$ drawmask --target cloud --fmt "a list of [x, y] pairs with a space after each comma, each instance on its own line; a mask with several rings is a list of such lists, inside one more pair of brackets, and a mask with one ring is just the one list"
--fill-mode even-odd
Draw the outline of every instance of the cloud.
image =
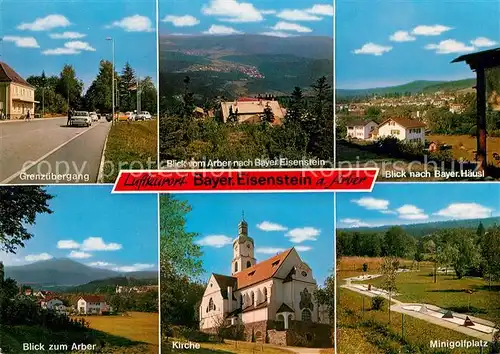
[[288, 230], [288, 228], [282, 225], [275, 223], [267, 221], [264, 221], [259, 224], [257, 224], [257, 228], [263, 231], [284, 231]]
[[276, 31], [293, 31], [301, 33], [308, 33], [312, 32], [312, 29], [298, 24], [288, 22], [280, 21], [275, 26], [270, 28]]
[[7, 42], [13, 42], [17, 47], [24, 48], [38, 48], [40, 47], [37, 41], [34, 37], [11, 36], [6, 36], [2, 38], [2, 39]]
[[351, 228], [363, 227], [367, 227], [371, 226], [371, 225], [358, 219], [348, 218], [339, 220], [340, 222]]
[[301, 243], [305, 241], [315, 241], [319, 235], [321, 231], [320, 230], [313, 227], [305, 227], [301, 228], [296, 228], [292, 229], [288, 232], [287, 232], [285, 236], [289, 237], [291, 242], [296, 243]]
[[173, 26], [178, 27], [191, 27], [199, 24], [200, 22], [196, 17], [188, 15], [180, 16], [176, 16], [170, 15], [165, 17], [162, 21], [163, 22], [168, 22], [173, 24]]
[[413, 205], [407, 204], [406, 204], [396, 210], [399, 214], [399, 218], [407, 220], [424, 220], [429, 218], [430, 217], [426, 214], [425, 214], [423, 210]]
[[[202, 14], [212, 16], [217, 16], [221, 21], [237, 23], [252, 22], [259, 22], [264, 19], [263, 12], [255, 8], [253, 4], [245, 2], [239, 2], [236, 0], [211, 0], [209, 6], [205, 5], [202, 9]], [[270, 13], [267, 10], [266, 13]]]
[[81, 248], [81, 250], [86, 251], [114, 251], [122, 249], [122, 245], [117, 243], [112, 243], [106, 244], [101, 237], [89, 237], [83, 241]]
[[390, 40], [396, 42], [404, 42], [415, 41], [416, 39], [416, 37], [415, 36], [411, 36], [407, 31], [396, 31], [395, 33], [390, 36]]
[[112, 266], [115, 264], [101, 261], [95, 261], [97, 262], [92, 262], [87, 264], [88, 266], [93, 267], [100, 267], [100, 268]]
[[114, 271], [123, 272], [128, 272], [141, 271], [151, 269], [155, 267], [155, 265], [153, 264], [145, 264], [137, 263], [130, 266], [120, 266], [112, 268]]
[[84, 259], [91, 258], [92, 256], [92, 254], [86, 252], [80, 251], [71, 251], [71, 253], [67, 256], [70, 258], [80, 259]]
[[76, 249], [80, 248], [80, 244], [75, 241], [71, 240], [61, 240], [57, 242], [57, 248], [62, 249]]
[[299, 252], [304, 252], [312, 250], [312, 247], [308, 246], [302, 246], [298, 245], [300, 246], [295, 246], [295, 249]]
[[57, 14], [52, 14], [42, 18], [36, 18], [34, 22], [28, 23], [22, 23], [16, 27], [20, 30], [43, 31], [50, 30], [56, 28], [62, 27], [66, 27], [71, 25], [71, 23], [65, 16]]
[[152, 21], [148, 17], [139, 15], [134, 15], [132, 16], [126, 17], [118, 21], [113, 22], [108, 28], [120, 28], [128, 32], [155, 32], [152, 25]]
[[292, 21], [319, 21], [323, 19], [323, 18], [314, 14], [309, 13], [307, 10], [291, 9], [287, 9], [278, 13], [277, 16], [278, 17], [285, 20]]
[[196, 241], [196, 245], [197, 244], [201, 246], [205, 246], [217, 248], [221, 248], [227, 245], [233, 244], [232, 243], [233, 239], [224, 235], [210, 235]]
[[45, 55], [73, 55], [80, 54], [81, 52], [77, 50], [69, 48], [57, 48], [53, 49], [49, 49], [42, 51], [42, 54]]
[[371, 197], [364, 197], [357, 200], [352, 200], [350, 201], [360, 206], [370, 210], [387, 210], [389, 205], [389, 201], [387, 200], [382, 199], [378, 199]]
[[86, 37], [86, 34], [81, 33], [77, 32], [65, 32], [61, 33], [53, 33], [49, 34], [49, 37], [53, 39], [80, 39]]
[[385, 46], [379, 45], [371, 42], [364, 44], [361, 48], [354, 50], [355, 55], [356, 54], [367, 54], [371, 55], [380, 56], [387, 52], [391, 51], [393, 47], [389, 46]]
[[262, 35], [275, 37], [286, 38], [294, 36], [292, 34], [280, 31], [267, 31], [265, 32], [261, 32], [260, 34]]
[[390, 210], [381, 210], [380, 212], [383, 214], [397, 214], [397, 212]]
[[264, 247], [259, 247], [257, 248], [256, 248], [255, 252], [261, 254], [277, 254], [282, 252], [286, 250], [283, 248]]
[[209, 30], [203, 32], [204, 34], [217, 35], [224, 35], [237, 34], [241, 34], [243, 33], [231, 27], [224, 26], [220, 25], [212, 25], [209, 29]]
[[42, 52], [42, 54], [47, 55], [74, 55], [79, 54], [83, 51], [96, 51], [89, 43], [81, 41], [71, 41], [65, 43], [63, 48], [48, 49]]
[[473, 219], [490, 217], [493, 209], [484, 206], [476, 203], [452, 203], [445, 208], [434, 214], [437, 215], [457, 219]]
[[433, 26], [425, 25], [421, 25], [416, 27], [412, 30], [412, 34], [416, 35], [425, 36], [437, 36], [452, 29], [452, 27], [450, 27], [442, 25], [431, 25]]
[[42, 253], [40, 254], [36, 254], [28, 255], [24, 257], [24, 260], [28, 262], [34, 262], [52, 259], [53, 257], [53, 256], [47, 253]]
[[489, 47], [493, 46], [497, 44], [497, 42], [485, 37], [479, 37], [469, 42], [473, 45], [473, 46], [478, 48], [485, 47]]
[[323, 16], [334, 16], [334, 8], [332, 5], [324, 4], [317, 4], [310, 8], [305, 11], [311, 14]]
[[442, 41], [437, 44], [429, 44], [425, 46], [425, 49], [431, 50], [435, 50], [436, 54], [444, 54], [457, 53], [470, 52], [476, 49], [472, 46], [468, 46], [461, 42], [451, 39]]
[[90, 45], [89, 43], [81, 41], [72, 41], [65, 43], [64, 47], [65, 46], [67, 48], [76, 50], [81, 51], [96, 51], [96, 49], [91, 46]]

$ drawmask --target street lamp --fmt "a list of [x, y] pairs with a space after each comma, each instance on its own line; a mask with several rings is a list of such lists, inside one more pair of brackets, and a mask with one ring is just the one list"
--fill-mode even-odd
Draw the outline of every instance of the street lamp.
[[110, 37], [105, 38], [107, 41], [111, 41], [112, 45], [112, 124], [114, 124], [115, 118], [115, 43], [114, 38]]

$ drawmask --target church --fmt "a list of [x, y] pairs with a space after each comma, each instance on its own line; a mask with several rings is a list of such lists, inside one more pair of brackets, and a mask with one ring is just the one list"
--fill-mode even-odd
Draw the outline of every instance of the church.
[[319, 306], [315, 300], [314, 295], [317, 285], [311, 269], [301, 258], [294, 247], [258, 263], [254, 254], [255, 246], [254, 241], [248, 234], [248, 223], [243, 219], [238, 226], [238, 235], [233, 242], [233, 258], [231, 262], [231, 275], [211, 274], [199, 308], [200, 330], [213, 333], [224, 322], [224, 326], [244, 328], [243, 340], [262, 342], [280, 345], [326, 346], [331, 345], [331, 327], [328, 320], [328, 312], [326, 306]]

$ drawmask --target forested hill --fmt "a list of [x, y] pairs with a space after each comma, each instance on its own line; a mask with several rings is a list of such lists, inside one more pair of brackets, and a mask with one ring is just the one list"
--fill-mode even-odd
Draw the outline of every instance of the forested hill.
[[[406, 225], [398, 225], [408, 234], [415, 237], [421, 237], [442, 229], [461, 228], [477, 229], [479, 223], [482, 223], [485, 228], [495, 225], [500, 225], [500, 217], [490, 217], [492, 218], [476, 219], [460, 220], [444, 221], [423, 223]], [[394, 225], [383, 225], [385, 226], [371, 227], [349, 228], [339, 228], [338, 231], [361, 232], [384, 232]]]

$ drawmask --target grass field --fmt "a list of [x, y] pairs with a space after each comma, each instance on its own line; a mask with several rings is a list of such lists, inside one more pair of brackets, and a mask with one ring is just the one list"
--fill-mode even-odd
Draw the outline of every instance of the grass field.
[[[430, 135], [425, 138], [430, 141], [445, 143], [452, 146], [453, 157], [457, 160], [474, 160], [474, 152], [477, 148], [476, 138], [468, 135]], [[489, 163], [493, 163], [493, 153], [500, 154], [500, 137], [489, 137], [487, 140], [488, 159]]]
[[106, 145], [104, 169], [103, 170], [103, 183], [114, 183], [120, 169], [151, 169], [157, 167], [157, 120], [151, 120], [149, 121], [125, 122], [118, 122], [111, 127]]
[[[264, 344], [244, 342], [235, 342], [226, 340], [225, 343], [200, 343], [201, 349], [183, 350], [181, 351], [187, 353], [212, 354], [225, 354], [229, 353], [246, 354], [291, 354], [292, 352], [288, 350], [274, 347]], [[162, 344], [162, 353], [172, 353], [177, 351], [171, 349], [171, 344]], [[323, 354], [330, 354], [326, 349]]]
[[[157, 346], [155, 352], [149, 351], [148, 345], [119, 336], [92, 329], [90, 330], [77, 330], [55, 331], [39, 326], [9, 326], [5, 325], [1, 327], [0, 336], [0, 347], [5, 354], [13, 354], [24, 353], [28, 354], [57, 353], [76, 353], [83, 354], [92, 353], [89, 351], [72, 351], [71, 349], [74, 344], [95, 344], [99, 348], [106, 348], [101, 353], [131, 354], [148, 353], [157, 353]], [[23, 347], [24, 343], [40, 343], [44, 345], [44, 349], [38, 347], [36, 351]], [[51, 344], [55, 347], [50, 348]]]
[[[442, 349], [434, 349], [430, 347], [430, 341], [441, 340], [457, 341], [465, 339], [474, 339], [452, 330], [432, 324], [410, 316], [405, 316], [404, 323], [404, 338], [402, 334], [402, 316], [398, 313], [393, 313], [390, 326], [388, 321], [387, 301], [381, 311], [369, 310], [362, 311], [363, 295], [341, 288], [337, 296], [338, 310], [337, 314], [338, 324], [338, 354], [353, 354], [364, 353], [377, 354], [418, 353], [422, 354], [433, 353], [451, 353], [455, 354], [478, 353], [478, 349], [464, 349], [460, 348], [452, 350]], [[371, 303], [369, 298], [365, 296], [365, 308], [369, 309]]]
[[[432, 267], [421, 267], [420, 271], [414, 272], [400, 273], [397, 277], [397, 284], [399, 296], [394, 298], [405, 303], [419, 303], [423, 302], [461, 313], [468, 314], [493, 321], [500, 316], [500, 283], [494, 281], [490, 290], [488, 283], [482, 279], [465, 277], [467, 278], [457, 279], [451, 270], [448, 275], [438, 274], [436, 283], [434, 283]], [[374, 286], [380, 286], [382, 279], [378, 278], [369, 281]], [[473, 294], [469, 295], [466, 290], [472, 290]]]
[[142, 345], [140, 349], [147, 349], [146, 353], [158, 353], [159, 333], [159, 315], [155, 313], [128, 312], [128, 316], [87, 316], [83, 318], [90, 324], [90, 328], [128, 339], [132, 341], [145, 343], [148, 345]]

